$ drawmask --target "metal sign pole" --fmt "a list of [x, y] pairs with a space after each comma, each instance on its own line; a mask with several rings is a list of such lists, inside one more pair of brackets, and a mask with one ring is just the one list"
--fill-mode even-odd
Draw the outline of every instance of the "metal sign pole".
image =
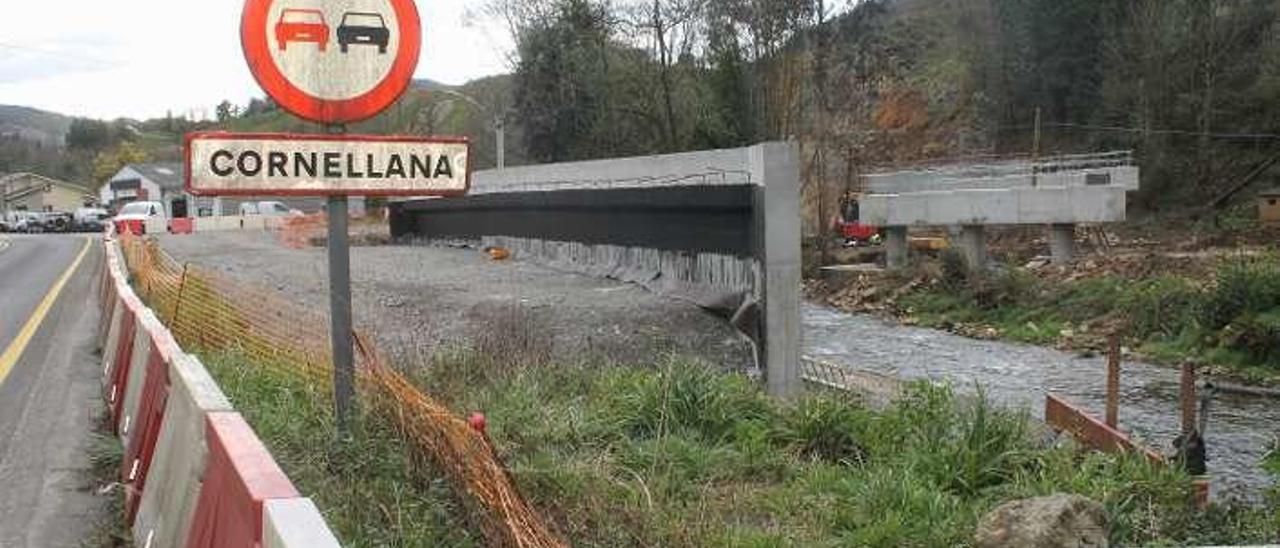
[[[330, 196], [328, 200], [328, 237], [327, 241], [329, 274], [329, 287], [331, 311], [331, 333], [336, 425], [339, 439], [346, 439], [349, 434], [349, 423], [354, 392], [353, 388], [354, 372], [350, 277], [350, 256], [348, 236], [348, 198], [344, 196]], [[328, 126], [329, 133], [336, 134], [346, 133], [345, 125]]]

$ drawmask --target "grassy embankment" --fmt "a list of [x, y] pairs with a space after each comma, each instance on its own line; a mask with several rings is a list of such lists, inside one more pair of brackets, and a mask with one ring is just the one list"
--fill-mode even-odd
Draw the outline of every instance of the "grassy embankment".
[[1044, 280], [1024, 270], [1011, 269], [976, 280], [965, 274], [963, 260], [950, 253], [942, 255], [941, 273], [933, 283], [922, 284], [896, 299], [895, 312], [924, 326], [949, 328], [960, 324], [990, 326], [999, 337], [1037, 344], [1068, 343], [1088, 330], [1117, 329], [1140, 353], [1158, 361], [1175, 362], [1188, 359], [1227, 368], [1233, 373], [1252, 380], [1280, 379], [1280, 257], [1269, 255], [1223, 259], [1209, 280], [1193, 278], [1177, 271], [1136, 278], [1113, 274], [1064, 282]]
[[[1081, 493], [1105, 504], [1114, 541], [1127, 545], [1151, 543], [1200, 544], [1276, 540], [1280, 515], [1262, 508], [1216, 507], [1202, 513], [1188, 507], [1189, 479], [1176, 471], [1152, 467], [1137, 457], [1079, 453], [1067, 447], [1046, 447], [1030, 439], [1024, 417], [984, 406], [961, 405], [946, 389], [919, 386], [905, 402], [877, 412], [841, 395], [815, 396], [793, 405], [779, 405], [746, 379], [673, 359], [642, 368], [516, 363], [478, 351], [440, 355], [414, 379], [459, 413], [486, 412], [492, 438], [526, 496], [577, 546], [952, 546], [970, 543], [977, 519], [1001, 501], [1062, 491]], [[356, 546], [466, 546], [478, 543], [437, 474], [409, 457], [393, 432], [362, 415], [350, 446], [335, 447], [329, 398], [315, 386], [226, 356], [207, 359], [215, 376], [303, 492], [314, 497], [344, 542]]]

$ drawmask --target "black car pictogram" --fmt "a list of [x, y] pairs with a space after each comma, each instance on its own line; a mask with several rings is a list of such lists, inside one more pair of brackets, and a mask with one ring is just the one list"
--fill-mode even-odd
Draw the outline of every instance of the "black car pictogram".
[[347, 53], [350, 45], [377, 45], [380, 54], [385, 54], [389, 45], [390, 33], [381, 14], [366, 12], [348, 12], [343, 15], [341, 23], [337, 30], [337, 38], [342, 52]]

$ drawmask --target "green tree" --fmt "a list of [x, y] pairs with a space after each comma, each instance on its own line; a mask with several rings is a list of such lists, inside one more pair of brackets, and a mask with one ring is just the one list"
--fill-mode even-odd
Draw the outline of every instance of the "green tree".
[[145, 152], [129, 141], [124, 141], [111, 150], [100, 152], [93, 162], [93, 178], [95, 182], [100, 183], [107, 181], [125, 166], [130, 164], [147, 162], [148, 158]]
[[217, 122], [222, 123], [228, 122], [237, 117], [239, 113], [239, 109], [228, 100], [225, 100], [218, 104], [215, 110], [215, 114]]
[[550, 21], [531, 21], [520, 32], [517, 46], [520, 58], [515, 77], [514, 110], [524, 129], [524, 143], [530, 157], [538, 162], [554, 162], [589, 157], [599, 148], [593, 140], [605, 106], [607, 91], [607, 49], [610, 33], [606, 9], [588, 0], [566, 0], [558, 6], [556, 15]]
[[71, 123], [65, 138], [66, 145], [73, 149], [99, 151], [111, 145], [111, 130], [109, 125], [103, 121], [84, 118], [74, 118]]

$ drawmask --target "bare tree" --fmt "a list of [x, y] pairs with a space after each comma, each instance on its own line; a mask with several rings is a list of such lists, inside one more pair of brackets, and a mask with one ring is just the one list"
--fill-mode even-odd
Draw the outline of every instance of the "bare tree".
[[637, 0], [623, 7], [628, 27], [635, 30], [635, 37], [650, 54], [656, 63], [657, 79], [664, 138], [666, 151], [679, 150], [683, 146], [676, 106], [677, 94], [682, 92], [678, 67], [680, 63], [701, 53], [702, 47], [701, 39], [705, 34], [701, 25], [704, 20], [702, 16], [707, 0]]

